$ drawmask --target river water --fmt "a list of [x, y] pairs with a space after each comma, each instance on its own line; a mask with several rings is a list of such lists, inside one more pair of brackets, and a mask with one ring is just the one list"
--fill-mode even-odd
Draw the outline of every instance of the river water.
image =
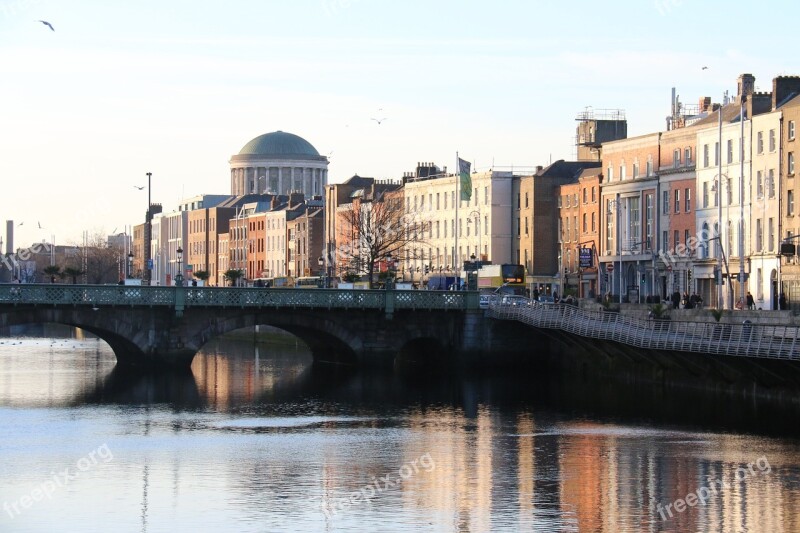
[[596, 380], [589, 376], [573, 380], [521, 371], [513, 376], [429, 376], [423, 371], [384, 375], [364, 374], [344, 368], [312, 366], [307, 351], [290, 337], [269, 335], [270, 343], [255, 342], [252, 332], [213, 343], [196, 356], [190, 373], [158, 377], [132, 376], [115, 370], [115, 356], [103, 342], [78, 335], [62, 337], [49, 334], [0, 338], [0, 532], [322, 531], [426, 531], [469, 532], [508, 531], [667, 532], [800, 531], [800, 445], [796, 407], [727, 395]]

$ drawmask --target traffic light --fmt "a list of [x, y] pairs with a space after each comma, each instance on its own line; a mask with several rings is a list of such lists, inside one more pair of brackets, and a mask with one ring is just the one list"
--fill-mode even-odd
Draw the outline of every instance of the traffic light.
[[691, 282], [692, 278], [692, 270], [690, 269], [688, 270], [687, 271], [687, 278], [688, 282]]
[[426, 264], [425, 266], [424, 264], [424, 274], [429, 274], [430, 269], [430, 265]]
[[641, 275], [641, 283], [644, 284], [646, 283], [646, 275], [647, 274], [643, 273]]

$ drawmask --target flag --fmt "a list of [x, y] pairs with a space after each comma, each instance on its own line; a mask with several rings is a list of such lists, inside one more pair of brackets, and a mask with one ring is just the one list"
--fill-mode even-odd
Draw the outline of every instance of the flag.
[[472, 194], [472, 188], [470, 172], [470, 163], [458, 157], [458, 162], [461, 193], [459, 198], [463, 201], [470, 201]]

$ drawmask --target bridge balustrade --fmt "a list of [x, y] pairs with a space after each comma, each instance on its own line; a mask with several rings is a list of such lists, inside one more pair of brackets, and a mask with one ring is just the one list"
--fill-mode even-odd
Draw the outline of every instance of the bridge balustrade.
[[491, 302], [488, 315], [496, 319], [516, 320], [537, 328], [556, 329], [584, 337], [607, 340], [642, 348], [724, 355], [800, 360], [799, 348], [800, 327], [792, 326], [673, 321], [636, 318], [613, 312], [583, 310], [573, 306], [558, 304], [542, 304], [532, 301], [530, 305], [505, 305], [499, 302]]
[[432, 309], [457, 310], [478, 309], [477, 293], [462, 291], [402, 291], [370, 290], [232, 288], [216, 287], [163, 287], [104, 285], [16, 284], [1, 284], [0, 289], [0, 304], [66, 305], [109, 306], [164, 306], [179, 309], [194, 307], [268, 307], [297, 307], [338, 309], [384, 309], [388, 310], [405, 309]]

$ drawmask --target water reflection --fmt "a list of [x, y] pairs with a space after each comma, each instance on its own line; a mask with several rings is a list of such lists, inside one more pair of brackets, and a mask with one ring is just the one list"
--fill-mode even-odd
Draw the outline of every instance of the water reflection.
[[[798, 414], [793, 404], [738, 401], [730, 396], [561, 376], [428, 376], [414, 373], [381, 375], [365, 374], [346, 367], [314, 366], [303, 346], [276, 337], [271, 344], [233, 338], [210, 344], [196, 358], [189, 373], [154, 376], [132, 375], [114, 368], [113, 354], [93, 340], [14, 339], [0, 351], [0, 413], [8, 429], [0, 434], [0, 502], [18, 502], [53, 471], [63, 470], [103, 442], [114, 452], [115, 460], [84, 473], [79, 483], [15, 515], [0, 514], [1, 531], [95, 530], [99, 522], [124, 531], [162, 531], [168, 529], [236, 531], [557, 531], [800, 531], [800, 445], [780, 433], [791, 433]], [[706, 496], [703, 503], [688, 504], [691, 494]]]

